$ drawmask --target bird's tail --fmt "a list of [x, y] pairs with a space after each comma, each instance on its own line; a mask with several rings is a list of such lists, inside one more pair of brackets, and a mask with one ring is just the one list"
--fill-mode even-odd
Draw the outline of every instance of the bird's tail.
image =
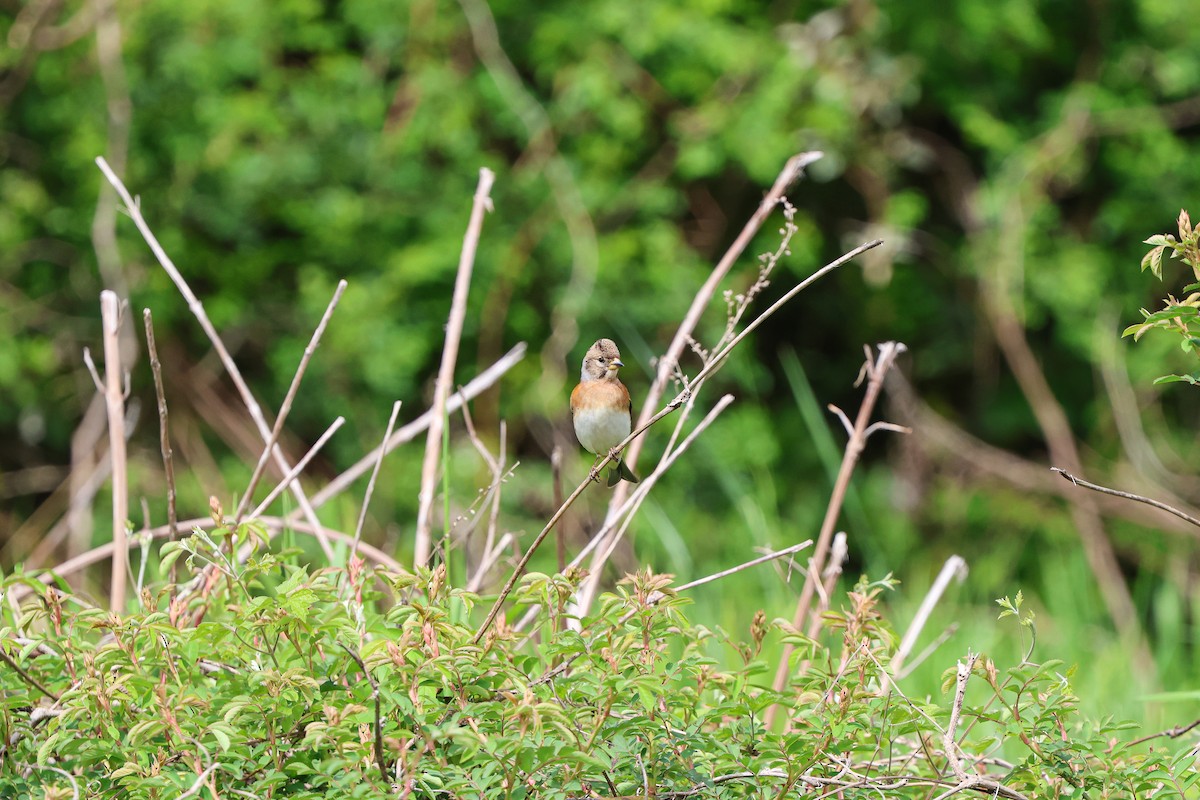
[[618, 481], [623, 480], [633, 483], [640, 483], [639, 479], [625, 463], [622, 459], [616, 459], [615, 465], [608, 478], [608, 487], [615, 486]]

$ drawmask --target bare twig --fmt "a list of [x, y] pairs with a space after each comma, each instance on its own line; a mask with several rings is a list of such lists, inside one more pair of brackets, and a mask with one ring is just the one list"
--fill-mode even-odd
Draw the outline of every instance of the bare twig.
[[[879, 345], [877, 357], [867, 360], [869, 381], [851, 436], [847, 444], [809, 567], [792, 622], [798, 628], [804, 625], [831, 545], [835, 528], [852, 474], [866, 443], [866, 430], [885, 377], [896, 357], [907, 349], [902, 343], [886, 342]], [[773, 684], [774, 691], [782, 691], [787, 679], [789, 661], [795, 646], [786, 644], [782, 653]], [[770, 727], [778, 706], [773, 705], [766, 711], [765, 724]]]
[[127, 468], [124, 429], [124, 397], [119, 345], [120, 301], [114, 292], [106, 290], [100, 294], [105, 356], [105, 394], [109, 425], [110, 456], [112, 463], [112, 504], [114, 548], [111, 581], [111, 607], [118, 614], [124, 614], [125, 603], [127, 551], [126, 540], [128, 519]]
[[[387, 442], [370, 452], [315, 494], [312, 499], [312, 507], [319, 508], [372, 468], [379, 456], [380, 451], [390, 452], [400, 445], [409, 442], [430, 426], [434, 414], [432, 408], [417, 419], [395, 431]], [[507, 371], [524, 358], [527, 348], [526, 343], [519, 343], [498, 360], [459, 391], [447, 399], [444, 413], [451, 414], [458, 410], [463, 402], [473, 399], [496, 383]]]
[[[309, 362], [319, 344], [320, 340], [332, 314], [347, 286], [347, 282], [343, 279], [338, 282], [336, 289], [309, 342], [304, 351], [282, 404], [269, 437], [233, 516], [235, 525], [240, 521], [251, 500], [265, 469], [268, 460], [281, 434]], [[333, 552], [328, 543], [323, 537], [318, 537], [327, 558], [332, 560]]]
[[952, 770], [959, 781], [966, 781], [968, 777], [963, 767], [959, 754], [959, 748], [956, 739], [958, 725], [965, 697], [966, 688], [979, 654], [968, 652], [966, 662], [959, 661], [957, 666], [956, 685], [956, 690], [949, 721], [943, 736], [943, 748]]
[[481, 168], [470, 217], [460, 257], [440, 367], [435, 389], [431, 423], [428, 430], [422, 472], [414, 550], [414, 564], [422, 567], [428, 560], [431, 548], [431, 515], [444, 429], [447, 417], [446, 404], [451, 390], [465, 316], [467, 300], [475, 256], [482, 230], [484, 216], [491, 208], [490, 192], [496, 176], [490, 169]]
[[[681, 444], [661, 459], [652, 472], [645, 476], [634, 492], [623, 505], [611, 513], [604, 524], [566, 567], [577, 567], [591, 554], [593, 567], [597, 569], [607, 562], [627, 530], [636, 510], [657, 482], [696, 439], [733, 401], [732, 395], [724, 395], [688, 435]], [[599, 583], [593, 572], [587, 577], [571, 602], [570, 618], [578, 619], [586, 614], [585, 609], [595, 596]], [[521, 630], [541, 613], [541, 606], [532, 606], [515, 627]], [[687, 395], [686, 391], [671, 402], [678, 403]], [[653, 419], [661, 419], [662, 412]]]
[[[114, 172], [103, 157], [96, 157], [97, 165], [122, 199], [126, 210], [158, 261], [187, 302], [189, 308], [201, 326], [230, 377], [253, 420], [261, 438], [264, 442], [270, 439], [270, 429], [261, 409], [208, 316], [203, 306], [156, 238], [141, 213], [139, 204], [134, 200], [121, 180]], [[321, 524], [300, 483], [294, 481], [290, 487], [303, 515], [321, 539]], [[274, 461], [284, 475], [291, 469], [281, 449], [277, 445], [273, 450]]]
[[[381, 446], [378, 450], [378, 457], [370, 477], [356, 525], [353, 544], [347, 559], [347, 565], [355, 559], [360, 541], [367, 511], [374, 489], [375, 483], [381, 467], [385, 452]], [[386, 442], [390, 437], [401, 406], [401, 401], [397, 400], [394, 404], [382, 441]]]
[[488, 573], [515, 539], [511, 533], [505, 533], [493, 546], [484, 550], [476, 570], [469, 580], [466, 591], [473, 592], [478, 591]]
[[917, 612], [904, 635], [896, 653], [891, 663], [893, 672], [899, 672], [915, 645], [916, 641], [945, 590], [953, 579], [957, 578], [960, 583], [965, 579], [968, 571], [966, 561], [957, 555], [952, 555], [945, 563], [920, 605]]
[[1153, 499], [1139, 495], [1109, 488], [1084, 480], [1059, 467], [1051, 467], [1051, 471], [1059, 474], [1065, 479], [1078, 486], [1109, 495], [1142, 503], [1167, 512], [1195, 526], [1200, 527], [1200, 521], [1192, 516], [1169, 505]]
[[[484, 545], [481, 552], [485, 555], [490, 552], [494, 543], [496, 522], [498, 518], [500, 499], [500, 488], [505, 478], [505, 472], [503, 466], [506, 434], [504, 421], [500, 423], [499, 455], [494, 458], [478, 435], [469, 408], [469, 404], [464, 404], [461, 410], [469, 439], [487, 466], [491, 475], [491, 480], [483, 503], [490, 503], [489, 522]], [[464, 549], [469, 552], [469, 539], [480, 517], [476, 516], [474, 521], [462, 535]], [[470, 559], [467, 559], [468, 573], [470, 570]], [[468, 575], [469, 584], [475, 582]]]
[[[285, 476], [281, 481], [251, 513], [250, 518], [256, 518], [268, 508], [282, 492], [290, 486], [311, 460], [320, 450], [328, 440], [345, 422], [344, 417], [339, 416], [335, 420], [310, 449]], [[317, 538], [322, 538], [320, 533]]]
[[193, 784], [189, 789], [178, 796], [177, 800], [181, 800], [198, 795], [203, 787], [205, 782], [216, 768], [220, 765], [218, 761], [211, 764], [200, 773]]
[[46, 688], [35, 678], [29, 674], [4, 651], [3, 647], [0, 647], [0, 660], [2, 660], [19, 675], [22, 680], [42, 694], [56, 702], [60, 699], [59, 695]]
[[[176, 488], [173, 461], [173, 454], [170, 442], [167, 407], [161, 368], [155, 342], [151, 310], [147, 307], [143, 312], [149, 359], [155, 387], [160, 426], [160, 446], [167, 488], [167, 511], [171, 542], [177, 538], [177, 525]], [[173, 592], [176, 581], [177, 567], [173, 561], [170, 574], [170, 582]]]
[[[552, 501], [555, 506], [561, 506], [564, 500], [562, 477], [563, 449], [560, 443], [556, 443], [551, 454], [552, 492]], [[556, 551], [558, 572], [562, 574], [566, 567], [566, 543], [563, 529], [561, 526], [556, 532]]]
[[769, 561], [793, 554], [812, 545], [812, 540], [806, 540], [777, 551], [771, 552], [736, 566], [687, 583], [677, 587], [675, 591], [683, 591], [709, 583]]
[[1193, 722], [1156, 733], [1141, 737], [1128, 743], [1131, 746], [1138, 745], [1154, 739], [1164, 737], [1173, 739], [1182, 736], [1187, 733], [1200, 726], [1200, 718]]
[[[623, 505], [608, 517], [603, 527], [589, 540], [589, 546], [595, 543], [596, 551], [589, 568], [589, 574], [582, 587], [572, 616], [578, 618], [584, 616], [599, 587], [601, 572], [625, 534], [637, 510], [661, 477], [676, 461], [734, 400], [733, 395], [725, 394], [714, 406], [679, 445], [664, 457], [650, 474], [646, 476]], [[585, 548], [572, 564], [581, 559], [589, 548]], [[693, 387], [699, 384], [697, 380], [692, 382]], [[689, 402], [693, 397], [689, 394]]]

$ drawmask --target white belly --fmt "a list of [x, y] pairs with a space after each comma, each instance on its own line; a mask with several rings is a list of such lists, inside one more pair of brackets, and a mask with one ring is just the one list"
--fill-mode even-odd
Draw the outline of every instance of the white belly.
[[585, 449], [597, 455], [604, 455], [628, 436], [631, 430], [630, 418], [626, 413], [588, 409], [578, 411], [574, 417], [574, 426], [577, 437]]

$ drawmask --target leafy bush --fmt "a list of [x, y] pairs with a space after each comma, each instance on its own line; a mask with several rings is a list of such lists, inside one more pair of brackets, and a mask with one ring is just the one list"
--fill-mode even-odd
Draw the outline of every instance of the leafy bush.
[[[0, 772], [0, 794], [6, 798], [373, 797], [511, 798], [836, 796], [942, 798], [967, 791], [992, 797], [1196, 796], [1191, 754], [1139, 753], [1113, 736], [1129, 726], [1081, 719], [1060, 663], [1024, 661], [1007, 669], [973, 654], [948, 673], [942, 699], [905, 697], [888, 668], [894, 638], [877, 605], [890, 580], [857, 584], [843, 610], [826, 614], [831, 646], [808, 639], [785, 622], [754, 615], [747, 642], [686, 619], [687, 599], [671, 588], [671, 577], [639, 571], [603, 597], [596, 614], [572, 626], [563, 611], [582, 573], [525, 575], [516, 594], [518, 610], [544, 608], [534, 629], [520, 633], [504, 622], [480, 632], [470, 625], [476, 596], [448, 584], [445, 566], [413, 573], [361, 568], [307, 570], [287, 550], [269, 551], [267, 530], [254, 522], [221, 525], [164, 546], [163, 573], [181, 557], [195, 577], [186, 584], [142, 588], [140, 610], [120, 619], [65, 589], [22, 574], [5, 580], [4, 592], [27, 600], [4, 605]], [[787, 692], [764, 689], [763, 641], [776, 635], [800, 645]], [[784, 725], [768, 728], [762, 720], [771, 704], [784, 708]], [[1001, 604], [1033, 631], [1019, 597]], [[713, 648], [732, 648], [736, 667], [721, 669]], [[244, 567], [232, 554], [248, 545]]]

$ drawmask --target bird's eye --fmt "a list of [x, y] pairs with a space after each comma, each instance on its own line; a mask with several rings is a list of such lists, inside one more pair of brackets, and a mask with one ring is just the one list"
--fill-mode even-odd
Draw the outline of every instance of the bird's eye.
[[598, 362], [602, 364], [605, 363], [606, 359], [603, 357], [598, 357]]

